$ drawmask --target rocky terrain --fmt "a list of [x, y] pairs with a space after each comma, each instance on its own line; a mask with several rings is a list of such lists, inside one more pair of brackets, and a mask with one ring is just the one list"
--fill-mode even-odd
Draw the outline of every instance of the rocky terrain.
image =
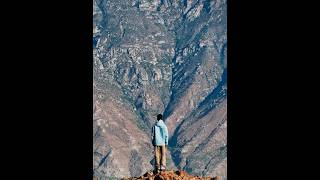
[[152, 171], [149, 171], [143, 175], [139, 177], [123, 178], [123, 180], [184, 180], [182, 179], [189, 180], [218, 180], [217, 176], [213, 178], [209, 177], [205, 177], [193, 176], [184, 171], [178, 170], [179, 171], [175, 171], [171, 170], [172, 171], [167, 171], [154, 174]]
[[227, 37], [226, 0], [93, 0], [93, 55], [94, 59], [93, 74], [93, 142], [94, 176], [100, 179], [117, 179], [125, 177], [140, 176], [151, 168], [154, 160], [150, 131], [158, 113], [164, 113], [164, 120], [168, 127], [170, 137], [167, 155], [168, 169], [180, 169], [197, 176], [217, 176], [221, 179], [226, 179], [227, 159], [227, 63]]

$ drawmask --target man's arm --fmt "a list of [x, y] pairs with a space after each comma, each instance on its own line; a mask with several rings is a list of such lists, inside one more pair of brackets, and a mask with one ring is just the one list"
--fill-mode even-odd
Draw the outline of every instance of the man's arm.
[[164, 127], [165, 137], [165, 145], [168, 145], [168, 130], [166, 126]]
[[152, 127], [151, 138], [153, 146], [155, 146], [155, 141], [154, 134], [155, 136], [154, 131], [154, 126]]

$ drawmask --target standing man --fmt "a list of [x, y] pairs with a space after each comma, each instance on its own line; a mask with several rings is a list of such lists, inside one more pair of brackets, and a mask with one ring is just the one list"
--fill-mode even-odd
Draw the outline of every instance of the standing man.
[[167, 127], [163, 121], [162, 118], [162, 114], [158, 114], [157, 116], [157, 120], [156, 124], [152, 127], [152, 143], [154, 147], [155, 151], [155, 170], [158, 174], [161, 171], [165, 171], [166, 167], [166, 149], [168, 145], [168, 131]]

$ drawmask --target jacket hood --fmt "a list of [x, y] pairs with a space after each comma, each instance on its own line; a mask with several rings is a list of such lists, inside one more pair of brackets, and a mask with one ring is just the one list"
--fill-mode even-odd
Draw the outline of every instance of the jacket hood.
[[156, 126], [163, 127], [161, 126], [165, 126], [164, 122], [162, 121], [164, 120], [159, 120], [156, 124]]

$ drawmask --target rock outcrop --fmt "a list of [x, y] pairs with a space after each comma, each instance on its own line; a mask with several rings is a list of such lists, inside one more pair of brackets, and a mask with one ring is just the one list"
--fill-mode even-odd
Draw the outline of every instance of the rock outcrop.
[[121, 180], [218, 180], [217, 176], [213, 178], [209, 177], [205, 177], [193, 176], [184, 171], [180, 170], [176, 171], [172, 170], [170, 171], [166, 171], [158, 173], [154, 173], [151, 171], [146, 172], [144, 175], [138, 177], [124, 178]]

